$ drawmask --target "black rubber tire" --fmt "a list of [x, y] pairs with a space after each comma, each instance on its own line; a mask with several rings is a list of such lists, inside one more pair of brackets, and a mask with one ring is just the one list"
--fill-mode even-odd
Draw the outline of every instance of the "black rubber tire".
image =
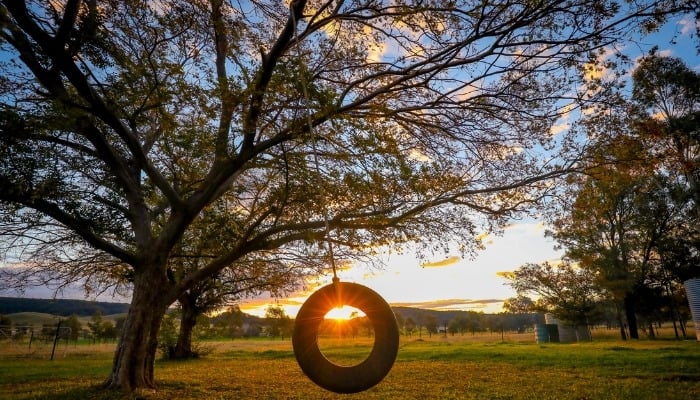
[[[293, 347], [296, 359], [304, 373], [316, 384], [328, 390], [338, 393], [356, 393], [369, 389], [381, 381], [388, 373], [392, 367], [397, 355], [399, 343], [399, 331], [395, 316], [391, 308], [381, 296], [367, 287], [355, 283], [337, 282], [323, 287], [311, 295], [301, 307], [295, 320], [293, 336]], [[368, 357], [362, 363], [352, 366], [340, 366], [329, 361], [322, 353], [318, 344], [318, 333], [319, 327], [328, 311], [340, 305], [347, 305], [357, 308], [365, 313], [373, 325], [375, 337], [374, 345]]]

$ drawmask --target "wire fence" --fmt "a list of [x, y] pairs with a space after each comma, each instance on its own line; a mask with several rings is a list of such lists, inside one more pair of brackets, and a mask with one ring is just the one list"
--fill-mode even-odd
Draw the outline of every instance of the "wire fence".
[[6, 357], [21, 357], [44, 358], [52, 359], [55, 357], [65, 356], [66, 350], [71, 343], [71, 339], [72, 328], [58, 325], [51, 327], [46, 326], [38, 327], [32, 325], [0, 325], [0, 355]]

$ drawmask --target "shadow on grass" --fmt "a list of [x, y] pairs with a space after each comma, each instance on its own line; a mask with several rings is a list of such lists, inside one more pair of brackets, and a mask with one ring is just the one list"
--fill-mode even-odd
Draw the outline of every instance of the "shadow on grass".
[[[177, 389], [185, 384], [169, 382], [163, 385], [159, 385], [161, 390], [143, 389], [133, 393], [127, 393], [116, 390], [106, 389], [99, 385], [72, 388], [68, 388], [64, 391], [59, 391], [49, 394], [43, 394], [40, 396], [33, 395], [26, 398], [28, 399], [55, 400], [150, 400], [170, 398], [169, 392], [177, 391]], [[19, 399], [24, 397], [16, 397]]]

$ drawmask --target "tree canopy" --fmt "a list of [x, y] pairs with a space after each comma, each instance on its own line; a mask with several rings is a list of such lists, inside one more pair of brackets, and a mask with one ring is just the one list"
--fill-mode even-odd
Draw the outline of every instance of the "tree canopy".
[[[0, 237], [8, 259], [33, 275], [45, 273], [64, 282], [81, 281], [94, 288], [121, 283], [130, 289], [133, 298], [107, 386], [129, 390], [152, 385], [158, 326], [168, 306], [194, 285], [227, 269], [235, 270], [268, 260], [311, 270], [327, 268], [320, 260], [328, 248], [318, 244], [322, 240], [334, 243], [341, 259], [370, 255], [381, 246], [397, 248], [413, 241], [443, 248], [457, 244], [467, 254], [479, 247], [476, 231], [489, 224], [496, 227], [543, 196], [552, 186], [550, 180], [575, 167], [577, 158], [553, 150], [560, 142], [550, 129], [558, 117], [597, 98], [588, 72], [601, 62], [600, 52], [633, 30], [652, 28], [683, 4], [574, 0], [565, 2], [379, 1], [176, 1], [1, 1], [0, 12]], [[193, 268], [179, 268], [186, 254], [202, 220], [219, 225], [216, 250]]]
[[[698, 195], [697, 178], [698, 166], [697, 117], [699, 102], [697, 89], [698, 75], [687, 68], [680, 59], [661, 57], [653, 51], [641, 60], [632, 75], [633, 90], [630, 99], [620, 95], [615, 102], [607, 103], [602, 112], [584, 118], [580, 125], [591, 139], [586, 154], [586, 174], [568, 177], [568, 195], [560, 197], [548, 214], [551, 229], [549, 233], [579, 267], [592, 273], [598, 286], [614, 300], [622, 336], [626, 339], [625, 324], [629, 327], [629, 337], [638, 338], [637, 317], [645, 318], [653, 335], [650, 315], [665, 307], [676, 313], [673, 296], [681, 290], [683, 281], [697, 274], [698, 240]], [[523, 276], [519, 281], [528, 282]]]

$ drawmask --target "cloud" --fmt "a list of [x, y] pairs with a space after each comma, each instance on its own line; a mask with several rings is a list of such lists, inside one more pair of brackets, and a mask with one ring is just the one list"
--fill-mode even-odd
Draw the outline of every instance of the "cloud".
[[550, 129], [550, 135], [553, 136], [559, 135], [558, 134], [566, 131], [571, 127], [570, 123], [565, 121], [561, 123], [553, 125]]
[[496, 275], [503, 278], [509, 279], [514, 276], [514, 273], [511, 271], [500, 271], [496, 272]]
[[426, 262], [421, 264], [421, 267], [427, 268], [448, 266], [452, 265], [461, 261], [461, 257], [457, 256], [452, 256], [439, 261], [430, 262]]
[[282, 299], [260, 298], [258, 299], [252, 299], [242, 302], [239, 306], [242, 312], [259, 317], [264, 317], [266, 313], [267, 308], [271, 306], [281, 307], [289, 317], [295, 317], [303, 303], [304, 299], [290, 298]]
[[489, 305], [502, 303], [503, 299], [445, 299], [441, 300], [416, 302], [411, 302], [391, 303], [392, 306], [397, 307], [406, 307], [437, 310], [465, 310], [477, 308], [481, 309], [485, 308]]
[[689, 35], [693, 34], [696, 30], [700, 22], [696, 19], [694, 19], [687, 17], [685, 17], [678, 21], [679, 26], [680, 24], [681, 26], [681, 34], [688, 36]]
[[431, 161], [431, 158], [429, 157], [423, 152], [415, 148], [412, 148], [409, 152], [409, 158], [421, 162], [427, 162]]

